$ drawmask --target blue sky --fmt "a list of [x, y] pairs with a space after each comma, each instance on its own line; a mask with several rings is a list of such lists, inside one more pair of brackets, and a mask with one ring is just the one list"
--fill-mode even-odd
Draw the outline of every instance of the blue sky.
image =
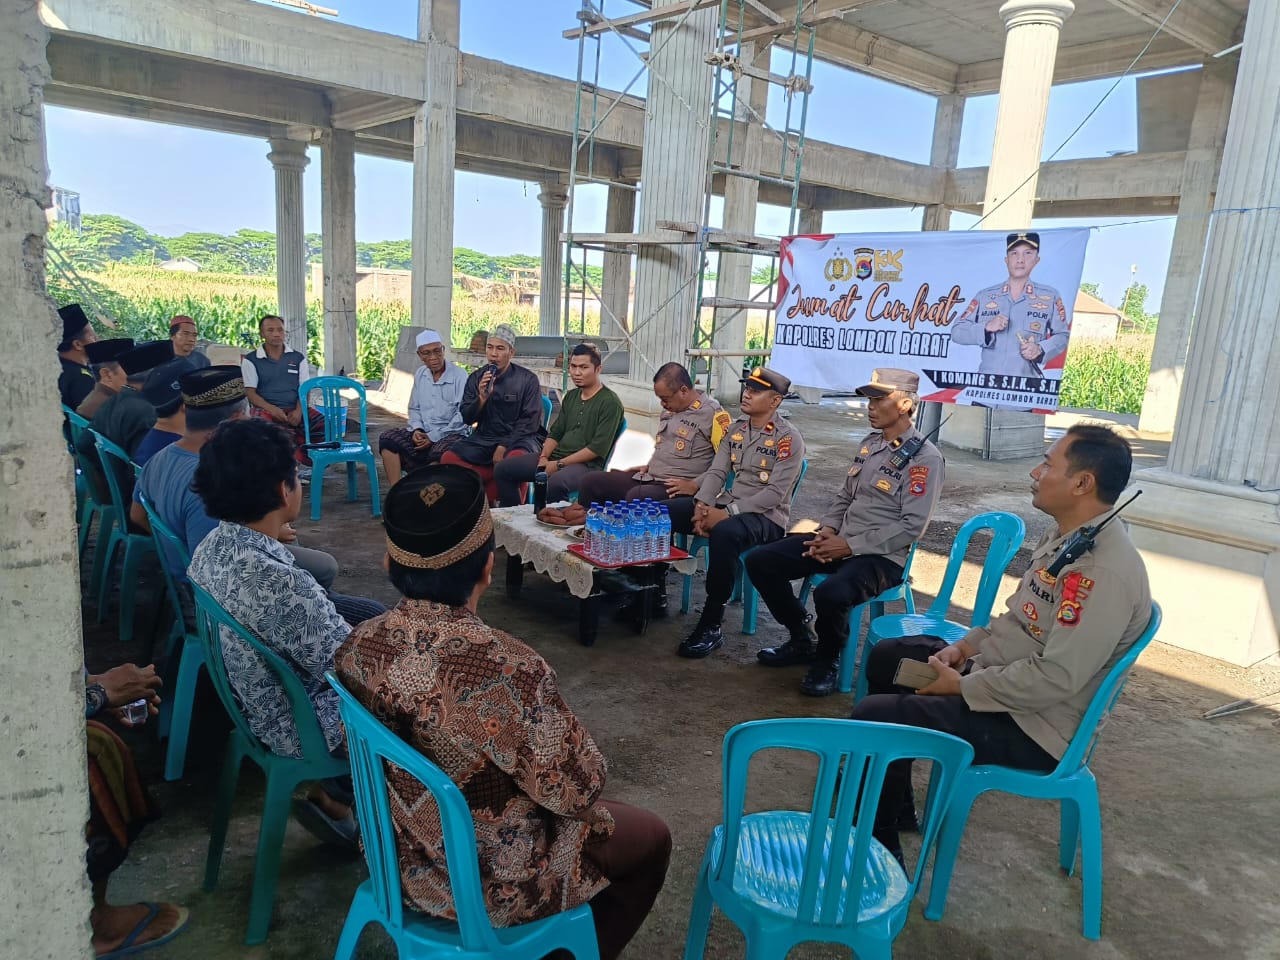
[[[273, 179], [265, 141], [50, 107], [46, 112], [50, 182], [80, 192], [85, 213], [118, 213], [163, 236], [192, 231], [230, 232], [241, 227], [274, 229]], [[935, 110], [933, 97], [823, 64], [815, 64], [807, 127], [808, 136], [927, 164]], [[578, 42], [563, 39], [560, 32], [574, 26], [578, 0], [462, 0], [462, 50], [564, 77], [576, 77]], [[456, 175], [455, 244], [494, 253], [538, 253], [541, 215], [536, 184], [460, 172]], [[1151, 288], [1148, 310], [1158, 306], [1174, 227], [1171, 217], [1146, 223], [1108, 227], [1114, 220], [1096, 220], [1083, 278], [1100, 283], [1104, 300], [1118, 303], [1136, 265], [1136, 278]], [[357, 233], [360, 240], [400, 239], [410, 236], [411, 186], [410, 164], [361, 156], [357, 158]], [[1057, 154], [1060, 160], [1136, 149], [1136, 99], [1133, 79], [1124, 80], [1085, 127]], [[1053, 153], [1114, 83], [1113, 79], [1054, 87], [1051, 98], [1044, 153]], [[407, 36], [416, 35], [416, 0], [326, 0], [347, 24]], [[985, 165], [989, 161], [997, 98], [988, 95], [967, 101], [960, 151], [959, 166]], [[828, 212], [824, 227], [830, 231], [919, 230], [920, 210]], [[607, 39], [600, 82], [620, 89], [636, 72], [640, 62], [615, 39]], [[603, 189], [588, 186], [577, 191], [575, 220], [578, 229], [603, 230]], [[319, 155], [314, 149], [306, 180], [306, 229], [320, 229]], [[778, 234], [786, 231], [786, 210], [762, 206], [757, 225], [759, 234]], [[613, 0], [604, 9], [616, 15], [631, 11], [631, 4]], [[952, 229], [967, 229], [976, 218], [955, 214]], [[849, 103], [863, 104], [857, 123], [849, 123]], [[1086, 221], [1043, 221], [1042, 226], [1084, 225]], [[644, 95], [644, 77], [631, 91]], [[993, 29], [1000, 28], [993, 6]]]

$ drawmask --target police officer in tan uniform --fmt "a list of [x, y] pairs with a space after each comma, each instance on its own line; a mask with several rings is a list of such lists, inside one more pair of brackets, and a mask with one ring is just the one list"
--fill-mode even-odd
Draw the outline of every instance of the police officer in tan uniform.
[[672, 361], [662, 366], [654, 376], [654, 393], [663, 407], [650, 462], [642, 466], [586, 475], [579, 486], [579, 502], [584, 503], [651, 498], [658, 501], [677, 496], [692, 496], [698, 492], [700, 479], [710, 466], [722, 439], [728, 432], [732, 419], [719, 403], [696, 389], [686, 368]]
[[[757, 652], [760, 664], [777, 667], [812, 663], [800, 689], [809, 696], [827, 696], [838, 688], [838, 662], [850, 639], [849, 610], [901, 582], [909, 546], [923, 534], [942, 488], [944, 464], [939, 450], [916, 429], [911, 420], [918, 401], [919, 376], [904, 369], [882, 368], [874, 370], [870, 381], [855, 392], [868, 398], [868, 418], [874, 430], [862, 439], [839, 494], [823, 516], [817, 534], [794, 534], [750, 552], [745, 561], [748, 576], [777, 622], [788, 629], [791, 638], [783, 644]], [[816, 651], [809, 617], [792, 590], [789, 582], [819, 572], [827, 577], [813, 592], [816, 615]]]
[[[956, 735], [975, 745], [974, 765], [998, 765], [1030, 770], [1052, 771], [1065, 751], [1103, 678], [1146, 628], [1151, 612], [1151, 596], [1146, 569], [1122, 522], [1111, 522], [1098, 533], [1093, 549], [1072, 561], [1054, 565], [1063, 546], [1082, 526], [1098, 524], [1111, 513], [1130, 476], [1132, 456], [1128, 442], [1103, 425], [1073, 425], [1032, 472], [1032, 505], [1055, 520], [1033, 550], [1032, 561], [1003, 614], [950, 646], [931, 636], [883, 640], [868, 654], [869, 694], [852, 711], [855, 719], [919, 726]], [[910, 761], [897, 761], [887, 769], [873, 835], [889, 849], [900, 851], [897, 829], [913, 820]], [[930, 684], [915, 691], [892, 684], [897, 667], [903, 657], [927, 662], [939, 676]]]
[[[791, 497], [804, 459], [804, 441], [798, 431], [777, 412], [790, 387], [790, 380], [767, 368], [757, 367], [742, 380], [741, 417], [732, 424], [695, 496], [671, 499], [669, 507], [674, 532], [703, 535], [710, 540], [705, 603], [696, 628], [678, 647], [678, 655], [695, 659], [705, 657], [722, 645], [721, 621], [725, 605], [731, 596], [739, 556], [751, 547], [782, 538], [788, 521]], [[725, 484], [732, 475], [732, 488], [726, 491]]]
[[1030, 274], [1039, 261], [1040, 236], [1033, 231], [1007, 234], [1006, 264], [1009, 274], [1007, 281], [982, 289], [970, 302], [951, 330], [954, 344], [976, 345], [982, 348], [978, 372], [1040, 378], [1044, 376], [1042, 364], [1067, 350], [1069, 334], [1064, 302], [1054, 287], [1030, 281]]

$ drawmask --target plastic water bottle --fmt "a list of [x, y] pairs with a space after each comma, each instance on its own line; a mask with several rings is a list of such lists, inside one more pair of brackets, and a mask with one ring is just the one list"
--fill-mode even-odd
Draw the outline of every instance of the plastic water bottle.
[[606, 529], [607, 544], [603, 557], [604, 563], [615, 564], [622, 562], [622, 542], [623, 524], [620, 512], [616, 508], [608, 514]]
[[672, 532], [672, 525], [668, 506], [664, 504], [659, 504], [659, 523], [658, 527], [660, 552], [658, 559], [665, 559], [670, 553], [670, 548]]
[[600, 505], [596, 502], [591, 502], [584, 525], [583, 546], [587, 556], [594, 559], [597, 555], [599, 548], [598, 544], [601, 512]]
[[663, 545], [661, 531], [661, 514], [657, 504], [650, 504], [647, 514], [648, 550], [647, 558], [652, 561], [661, 559], [667, 552]]
[[627, 556], [628, 562], [642, 562], [646, 559], [645, 554], [645, 530], [643, 513], [638, 504], [633, 503], [630, 508], [627, 529]]

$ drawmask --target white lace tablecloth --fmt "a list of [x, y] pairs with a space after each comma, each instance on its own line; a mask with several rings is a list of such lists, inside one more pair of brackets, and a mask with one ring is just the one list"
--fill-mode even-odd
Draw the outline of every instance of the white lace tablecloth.
[[[570, 543], [579, 542], [568, 534], [569, 527], [552, 527], [537, 522], [530, 504], [492, 509], [495, 542], [497, 546], [533, 565], [535, 570], [556, 582], [566, 583], [574, 597], [585, 598], [591, 594], [595, 567], [587, 561], [569, 552], [567, 548]], [[680, 574], [693, 574], [697, 568], [696, 559], [674, 561], [673, 566]]]

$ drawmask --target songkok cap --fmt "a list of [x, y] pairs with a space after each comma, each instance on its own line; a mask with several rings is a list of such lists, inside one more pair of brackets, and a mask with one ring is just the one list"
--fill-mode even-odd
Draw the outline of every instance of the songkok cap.
[[491, 537], [493, 526], [483, 482], [472, 470], [456, 465], [433, 465], [418, 469], [406, 475], [391, 488], [385, 499], [383, 517], [389, 556], [397, 563], [408, 568], [438, 570], [459, 562], [479, 550]]
[[433, 344], [442, 343], [442, 339], [437, 331], [433, 329], [427, 329], [416, 335], [415, 344], [418, 349]]
[[1006, 240], [1006, 251], [1012, 250], [1014, 246], [1020, 243], [1025, 243], [1038, 251], [1040, 244], [1040, 238], [1038, 232], [1019, 232], [1008, 234]]
[[177, 403], [181, 398], [180, 376], [189, 368], [187, 361], [180, 359], [173, 359], [162, 364], [151, 371], [147, 378], [141, 391], [142, 396], [163, 416], [176, 412]]
[[168, 340], [157, 340], [138, 344], [132, 349], [120, 355], [118, 359], [126, 374], [132, 377], [150, 370], [174, 358], [172, 343]]
[[516, 332], [509, 324], [498, 324], [494, 328], [488, 335], [488, 341], [500, 340], [514, 348], [516, 341]]
[[771, 389], [784, 396], [790, 391], [791, 381], [784, 376], [768, 368], [757, 365], [747, 376], [740, 378], [740, 383], [758, 390], [763, 389]]
[[879, 398], [898, 391], [917, 394], [919, 386], [919, 376], [914, 372], [898, 368], [878, 368], [873, 370], [871, 382], [856, 388], [855, 394], [859, 396]]
[[86, 354], [90, 364], [99, 364], [117, 360], [120, 355], [132, 349], [136, 342], [131, 338], [118, 338], [107, 340], [101, 340], [85, 345]]
[[68, 341], [74, 338], [87, 326], [92, 322], [78, 303], [72, 303], [59, 308], [58, 312], [62, 322], [62, 340]]
[[182, 397], [188, 409], [209, 409], [244, 400], [245, 396], [241, 367], [237, 365], [214, 365], [180, 374], [179, 381]]
[[195, 321], [192, 317], [185, 315], [176, 315], [172, 317], [169, 327], [169, 334], [171, 338], [178, 330], [181, 325], [188, 324], [198, 331], [197, 325]]

